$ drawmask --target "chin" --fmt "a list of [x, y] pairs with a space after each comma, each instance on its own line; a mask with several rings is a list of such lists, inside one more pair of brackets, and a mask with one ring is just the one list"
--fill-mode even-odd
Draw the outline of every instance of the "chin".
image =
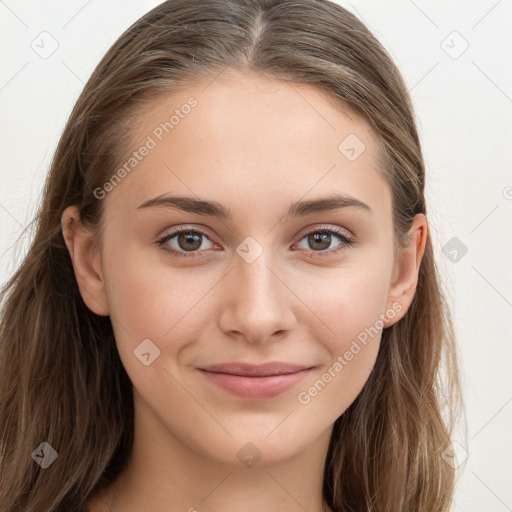
[[300, 435], [294, 435], [284, 431], [279, 432], [278, 422], [273, 424], [272, 428], [263, 431], [256, 429], [240, 429], [236, 431], [230, 430], [233, 439], [223, 435], [223, 439], [212, 440], [208, 452], [209, 457], [227, 465], [233, 465], [239, 468], [245, 466], [249, 468], [255, 466], [261, 467], [276, 464], [287, 460], [298, 454], [314, 441], [319, 436], [313, 435], [308, 436], [302, 428]]

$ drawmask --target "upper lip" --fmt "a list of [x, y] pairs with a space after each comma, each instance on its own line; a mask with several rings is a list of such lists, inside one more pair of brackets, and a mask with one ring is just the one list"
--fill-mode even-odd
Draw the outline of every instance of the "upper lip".
[[245, 363], [226, 363], [210, 365], [199, 368], [201, 370], [205, 370], [210, 372], [221, 373], [244, 376], [269, 376], [293, 373], [311, 368], [311, 366], [307, 366], [280, 362], [269, 362], [271, 363], [259, 364], [260, 365]]

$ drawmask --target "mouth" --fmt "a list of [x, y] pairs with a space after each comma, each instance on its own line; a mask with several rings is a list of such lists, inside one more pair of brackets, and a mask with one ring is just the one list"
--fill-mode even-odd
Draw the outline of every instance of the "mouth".
[[274, 397], [288, 391], [304, 378], [313, 367], [277, 362], [279, 363], [268, 363], [261, 365], [255, 365], [243, 363], [232, 363], [206, 366], [198, 369], [208, 381], [229, 394], [248, 399], [265, 399]]

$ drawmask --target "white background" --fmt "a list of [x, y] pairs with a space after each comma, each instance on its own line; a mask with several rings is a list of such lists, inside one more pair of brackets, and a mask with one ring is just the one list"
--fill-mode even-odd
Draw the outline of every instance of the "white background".
[[[427, 167], [427, 199], [440, 270], [450, 291], [450, 299], [455, 312], [468, 414], [468, 438], [459, 437], [462, 457], [467, 449], [469, 457], [459, 468], [455, 512], [512, 511], [512, 435], [512, 378], [509, 366], [512, 361], [511, 325], [512, 311], [512, 236], [509, 228], [512, 218], [511, 130], [512, 126], [512, 0], [442, 1], [401, 0], [392, 2], [356, 1], [340, 3], [358, 15], [385, 45], [404, 75], [414, 101]], [[0, 0], [1, 45], [0, 104], [2, 113], [0, 183], [0, 282], [4, 282], [16, 267], [28, 246], [29, 234], [19, 240], [20, 235], [35, 214], [49, 164], [68, 115], [91, 72], [114, 41], [135, 20], [161, 2], [146, 0], [109, 0], [28, 1]], [[60, 45], [51, 56], [43, 60], [30, 46], [46, 30]], [[441, 249], [454, 236], [469, 249], [456, 263], [443, 254]]]

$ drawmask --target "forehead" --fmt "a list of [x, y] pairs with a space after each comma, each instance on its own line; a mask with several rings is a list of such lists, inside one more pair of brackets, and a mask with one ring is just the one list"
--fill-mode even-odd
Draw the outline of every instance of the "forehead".
[[156, 101], [140, 113], [133, 125], [133, 151], [146, 147], [144, 156], [139, 153], [136, 162], [126, 165], [130, 155], [122, 162], [129, 173], [108, 197], [108, 202], [121, 209], [134, 209], [147, 199], [166, 193], [194, 196], [227, 204], [233, 212], [239, 211], [240, 215], [271, 210], [275, 212], [300, 198], [312, 199], [335, 191], [349, 194], [376, 207], [389, 210], [391, 199], [389, 187], [379, 173], [377, 138], [364, 120], [343, 110], [327, 93], [314, 87], [271, 79], [258, 75], [229, 74], [194, 83]]

